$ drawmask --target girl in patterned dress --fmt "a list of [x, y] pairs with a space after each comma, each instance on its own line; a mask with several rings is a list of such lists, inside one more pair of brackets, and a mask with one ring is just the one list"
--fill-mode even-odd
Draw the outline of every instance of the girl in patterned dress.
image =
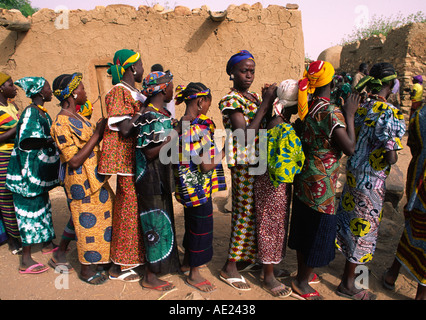
[[358, 110], [355, 116], [355, 128], [357, 136], [357, 142], [354, 154], [348, 158], [346, 169], [347, 180], [344, 186], [337, 211], [337, 246], [344, 255], [346, 260], [343, 276], [336, 292], [342, 296], [358, 300], [367, 300], [374, 299], [375, 295], [366, 290], [355, 285], [356, 273], [356, 266], [364, 264], [371, 260], [375, 251], [385, 194], [386, 190], [385, 181], [391, 169], [391, 165], [397, 162], [397, 151], [402, 149], [401, 139], [405, 132], [405, 121], [402, 112], [386, 101], [392, 91], [397, 79], [396, 73], [392, 65], [388, 63], [377, 63], [370, 69], [369, 76], [361, 80], [356, 87], [360, 92], [367, 85], [370, 97]]
[[[318, 276], [312, 272], [314, 268], [327, 265], [334, 259], [335, 249], [336, 220], [335, 211], [335, 195], [339, 166], [339, 160], [343, 152], [349, 156], [353, 153], [355, 146], [354, 116], [359, 103], [360, 97], [350, 95], [348, 100], [342, 109], [330, 104], [331, 85], [334, 74], [334, 68], [330, 63], [322, 61], [315, 61], [310, 64], [299, 82], [298, 107], [299, 115], [302, 126], [299, 136], [302, 142], [305, 157], [305, 161], [302, 171], [295, 179], [291, 222], [290, 223], [289, 247], [297, 251], [298, 270], [296, 278], [292, 283], [293, 296], [305, 300], [321, 299], [320, 294], [310, 285], [318, 280]], [[312, 94], [312, 101], [308, 102], [308, 93]]]
[[12, 77], [0, 72], [0, 225], [3, 225], [4, 234], [0, 233], [0, 243], [7, 240], [8, 241], [9, 249], [14, 255], [23, 250], [20, 241], [20, 236], [15, 213], [12, 193], [6, 188], [5, 184], [7, 169], [10, 159], [11, 153], [13, 149], [16, 132], [16, 128], [19, 118], [17, 105], [7, 100], [12, 99], [17, 95], [17, 90], [13, 83]]
[[[222, 113], [224, 127], [228, 131], [226, 145], [228, 149], [227, 160], [228, 166], [231, 170], [232, 184], [232, 223], [228, 257], [220, 273], [220, 278], [229, 285], [238, 290], [251, 290], [250, 286], [239, 272], [237, 268], [237, 262], [255, 264], [257, 257], [257, 248], [255, 218], [255, 208], [253, 188], [255, 177], [253, 167], [256, 163], [254, 141], [262, 124], [276, 97], [276, 84], [272, 85], [265, 89], [262, 97], [257, 93], [249, 91], [250, 87], [254, 80], [255, 62], [252, 54], [246, 50], [242, 50], [231, 57], [227, 64], [227, 73], [233, 82], [233, 87], [229, 93], [220, 100], [219, 107]], [[240, 135], [244, 134], [242, 144]]]
[[[85, 118], [77, 113], [78, 105], [87, 101], [81, 74], [76, 73], [71, 75], [62, 75], [56, 78], [53, 83], [54, 94], [60, 102], [62, 107], [51, 129], [52, 136], [59, 150], [63, 170], [61, 173], [76, 234], [78, 255], [81, 266], [80, 279], [90, 284], [101, 284], [109, 278], [99, 271], [91, 270], [91, 265], [100, 265], [110, 263], [111, 226], [113, 201], [114, 195], [105, 176], [98, 174], [99, 143], [102, 139], [107, 119], [100, 119], [95, 127]], [[58, 265], [52, 258], [49, 264]]]
[[300, 173], [305, 159], [301, 143], [289, 121], [291, 114], [297, 113], [298, 82], [294, 80], [286, 80], [279, 85], [277, 91], [278, 98], [274, 105], [273, 116], [268, 122], [267, 129], [268, 147], [266, 151], [266, 158], [268, 169], [263, 175], [256, 176], [254, 188], [256, 213], [256, 222], [258, 253], [258, 259], [263, 265], [263, 288], [276, 297], [285, 297], [291, 294], [292, 290], [278, 281], [274, 274], [274, 266], [280, 263], [285, 256], [287, 241], [291, 196], [291, 185], [296, 174]]
[[31, 254], [32, 245], [42, 243], [43, 245], [42, 252], [47, 253], [58, 248], [52, 241], [55, 237], [53, 224], [49, 191], [59, 185], [58, 173], [59, 165], [59, 155], [50, 133], [52, 121], [44, 106], [44, 102], [51, 101], [52, 93], [50, 85], [44, 78], [36, 77], [26, 77], [18, 80], [14, 83], [23, 88], [27, 96], [32, 99], [32, 103], [22, 113], [18, 123], [15, 144], [8, 167], [6, 182], [6, 186], [13, 194], [13, 200], [23, 247], [22, 259], [19, 269], [20, 273], [36, 274], [47, 271], [48, 267], [33, 260]]
[[203, 292], [210, 292], [217, 288], [200, 274], [200, 266], [208, 263], [213, 255], [213, 216], [212, 193], [226, 189], [225, 178], [221, 162], [225, 153], [216, 149], [214, 142], [214, 135], [215, 125], [206, 115], [211, 104], [211, 94], [209, 89], [201, 83], [191, 83], [186, 87], [177, 87], [176, 106], [185, 101], [186, 105], [185, 116], [191, 118], [190, 126], [183, 131], [179, 138], [179, 164], [175, 166], [176, 198], [184, 207], [185, 229], [183, 244], [185, 254], [182, 268], [189, 268], [189, 274], [186, 280], [187, 284]]

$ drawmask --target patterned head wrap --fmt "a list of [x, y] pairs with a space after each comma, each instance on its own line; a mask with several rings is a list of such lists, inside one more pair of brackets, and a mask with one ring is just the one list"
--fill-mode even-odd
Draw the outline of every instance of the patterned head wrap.
[[19, 79], [14, 82], [16, 85], [20, 87], [24, 90], [27, 97], [31, 98], [41, 92], [41, 91], [45, 84], [46, 81], [47, 80], [41, 77], [25, 77], [20, 79]]
[[397, 74], [394, 69], [392, 65], [388, 63], [376, 63], [371, 69], [369, 75], [361, 79], [355, 88], [360, 93], [366, 86], [372, 93], [376, 93], [380, 92], [383, 86], [384, 85], [397, 78]]
[[167, 87], [173, 80], [173, 76], [169, 71], [165, 72], [157, 71], [156, 72], [152, 72], [149, 74], [147, 76], [143, 81], [143, 85], [142, 94], [143, 94], [148, 97], [149, 96], [153, 96], [155, 95]]
[[93, 112], [93, 108], [92, 104], [88, 99], [84, 105], [81, 105], [76, 108], [78, 109], [77, 112], [78, 113], [83, 116], [87, 117], [91, 116]]
[[294, 106], [298, 104], [298, 91], [299, 89], [297, 80], [288, 79], [281, 82], [277, 89], [277, 98], [274, 103], [274, 107], [273, 114], [277, 115], [281, 114], [282, 110], [287, 107]]
[[413, 81], [416, 80], [419, 84], [423, 84], [423, 79], [421, 75], [418, 75], [413, 77]]
[[335, 72], [334, 67], [328, 62], [319, 60], [311, 63], [305, 71], [303, 77], [299, 82], [298, 105], [298, 111], [300, 119], [303, 120], [306, 116], [308, 112], [308, 94], [313, 94], [317, 88], [324, 86], [330, 83], [333, 79]]
[[205, 96], [209, 96], [211, 93], [210, 89], [208, 88], [205, 90], [195, 93], [191, 95], [187, 96], [184, 97], [184, 92], [186, 88], [185, 86], [180, 85], [176, 87], [176, 97], [175, 95], [176, 103], [174, 104], [178, 105], [182, 103], [183, 101], [187, 101], [195, 99], [199, 97]]
[[112, 76], [112, 84], [115, 85], [121, 82], [126, 69], [136, 63], [141, 57], [140, 53], [137, 53], [131, 50], [126, 49], [122, 49], [115, 53], [113, 63], [108, 63], [110, 68], [106, 71]]
[[244, 60], [249, 59], [254, 61], [254, 57], [249, 51], [245, 50], [241, 50], [235, 54], [228, 60], [226, 68], [226, 71], [228, 75], [231, 75], [232, 70], [235, 65], [240, 62]]
[[0, 71], [0, 86], [2, 85], [12, 77], [8, 75], [7, 74], [3, 73], [1, 73]]
[[67, 83], [65, 87], [63, 86], [62, 86], [55, 90], [54, 91], [53, 93], [57, 99], [61, 102], [65, 100], [69, 97], [70, 97], [73, 91], [77, 88], [80, 83], [82, 79], [82, 74], [80, 73], [75, 73], [71, 75], [70, 76], [70, 80], [68, 84]]

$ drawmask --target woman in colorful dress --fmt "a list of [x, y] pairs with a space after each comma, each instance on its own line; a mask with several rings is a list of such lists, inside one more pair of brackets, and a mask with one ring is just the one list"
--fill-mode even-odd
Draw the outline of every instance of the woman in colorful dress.
[[14, 82], [25, 91], [26, 96], [32, 99], [32, 103], [23, 111], [17, 125], [15, 145], [11, 155], [7, 173], [6, 186], [12, 193], [16, 216], [23, 246], [22, 260], [19, 269], [20, 273], [36, 274], [46, 271], [49, 267], [34, 261], [31, 255], [31, 249], [34, 244], [43, 243], [42, 253], [48, 253], [58, 249], [52, 241], [55, 237], [53, 224], [49, 191], [59, 185], [58, 173], [59, 165], [59, 155], [50, 133], [52, 121], [44, 106], [45, 102], [52, 101], [52, 91], [50, 85], [43, 77], [25, 77]]
[[13, 83], [12, 79], [8, 74], [0, 73], [0, 217], [3, 233], [0, 232], [0, 243], [8, 240], [9, 249], [14, 255], [22, 251], [22, 247], [20, 243], [20, 236], [13, 203], [13, 197], [11, 192], [7, 189], [5, 185], [7, 169], [14, 144], [16, 132], [16, 128], [19, 118], [17, 106], [13, 103], [8, 101], [16, 96], [17, 90]]
[[105, 95], [108, 124], [105, 130], [102, 149], [98, 169], [99, 173], [105, 175], [117, 175], [117, 184], [112, 225], [111, 259], [113, 264], [109, 271], [110, 279], [131, 282], [139, 281], [141, 277], [134, 269], [144, 263], [144, 247], [142, 237], [135, 186], [135, 151], [137, 131], [134, 126], [135, 121], [140, 117], [145, 97], [135, 87], [135, 83], [142, 83], [143, 67], [140, 54], [130, 50], [124, 49], [116, 52], [114, 56], [114, 64], [110, 64], [108, 72], [112, 77], [113, 88]]
[[395, 290], [395, 285], [401, 266], [404, 266], [418, 283], [415, 300], [426, 300], [426, 228], [425, 224], [426, 216], [426, 107], [423, 105], [414, 112], [410, 120], [407, 145], [410, 147], [412, 158], [408, 168], [407, 174], [406, 191], [407, 203], [404, 208], [405, 226], [402, 236], [397, 248], [396, 256], [391, 267], [385, 273], [383, 279], [383, 283], [386, 289]]
[[169, 112], [163, 107], [173, 99], [173, 77], [170, 72], [151, 72], [144, 80], [142, 92], [147, 98], [145, 111], [136, 124], [139, 130], [136, 148], [136, 185], [142, 229], [146, 252], [146, 273], [142, 283], [143, 287], [154, 290], [167, 291], [174, 288], [173, 284], [157, 278], [161, 275], [178, 272], [180, 268], [176, 240], [172, 193], [174, 188], [173, 183], [173, 172], [172, 163], [164, 152], [171, 138], [178, 139], [177, 133], [173, 128], [172, 119]]
[[[313, 273], [314, 268], [326, 266], [334, 259], [335, 253], [336, 220], [335, 211], [335, 193], [339, 169], [339, 160], [343, 152], [349, 156], [353, 153], [355, 146], [354, 115], [358, 106], [360, 98], [351, 94], [342, 109], [330, 104], [331, 85], [334, 74], [334, 68], [330, 63], [322, 61], [315, 61], [310, 64], [299, 82], [298, 107], [299, 116], [302, 123], [302, 129], [299, 135], [305, 155], [305, 162], [301, 173], [296, 176], [294, 183], [294, 192], [289, 239], [289, 247], [297, 251], [298, 271], [295, 279], [292, 283], [293, 295], [297, 298], [307, 300], [321, 299], [320, 295], [310, 284], [318, 282], [318, 276]], [[312, 101], [308, 103], [308, 93], [312, 94]]]
[[273, 116], [267, 124], [268, 145], [266, 154], [268, 169], [264, 174], [256, 177], [254, 188], [256, 215], [256, 222], [258, 253], [258, 259], [263, 265], [263, 288], [276, 297], [287, 297], [293, 291], [277, 280], [274, 273], [274, 266], [280, 263], [285, 256], [287, 241], [291, 196], [291, 185], [296, 174], [300, 174], [305, 158], [301, 143], [289, 121], [291, 115], [297, 113], [298, 82], [294, 80], [285, 80], [277, 88], [277, 100], [274, 105]]
[[177, 87], [176, 105], [181, 104], [184, 100], [186, 104], [185, 117], [192, 119], [189, 128], [185, 128], [179, 139], [180, 161], [175, 167], [176, 199], [184, 206], [185, 230], [183, 245], [185, 252], [183, 267], [189, 267], [189, 274], [186, 280], [187, 284], [203, 292], [211, 292], [217, 288], [208, 280], [203, 277], [200, 272], [200, 266], [207, 264], [213, 257], [213, 215], [212, 194], [218, 191], [226, 190], [225, 178], [221, 162], [225, 152], [217, 150], [214, 141], [215, 125], [206, 115], [210, 107], [212, 98], [210, 90], [203, 83], [189, 83], [187, 87]]
[[[255, 209], [253, 189], [255, 176], [251, 171], [256, 164], [254, 141], [262, 124], [276, 97], [276, 84], [272, 85], [265, 89], [262, 97], [258, 94], [249, 90], [254, 80], [255, 64], [253, 55], [246, 50], [242, 50], [232, 56], [228, 61], [226, 71], [233, 83], [233, 87], [229, 93], [220, 100], [219, 107], [222, 113], [224, 127], [228, 131], [226, 144], [228, 149], [227, 162], [231, 171], [232, 181], [232, 223], [228, 257], [220, 273], [220, 279], [236, 289], [245, 291], [252, 289], [237, 269], [237, 262], [249, 264], [255, 264], [257, 257], [257, 248], [255, 218]], [[238, 137], [240, 132], [244, 133], [243, 142]]]
[[348, 158], [346, 168], [346, 183], [343, 189], [337, 212], [337, 246], [346, 258], [346, 262], [344, 272], [336, 293], [342, 296], [357, 300], [370, 300], [376, 297], [367, 290], [355, 287], [356, 266], [362, 265], [371, 260], [375, 250], [386, 190], [385, 181], [393, 164], [397, 162], [397, 151], [402, 149], [401, 139], [405, 132], [405, 122], [402, 112], [386, 101], [392, 91], [397, 75], [392, 65], [388, 63], [377, 63], [370, 69], [369, 76], [361, 80], [356, 88], [360, 91], [367, 85], [369, 98], [358, 110], [355, 116], [355, 128], [357, 136], [357, 142], [354, 154]]
[[60, 75], [53, 82], [54, 95], [60, 100], [61, 109], [51, 129], [52, 136], [59, 150], [62, 165], [64, 185], [76, 233], [78, 257], [81, 265], [80, 279], [90, 284], [100, 284], [108, 280], [107, 276], [99, 271], [91, 270], [91, 265], [100, 265], [110, 263], [110, 249], [113, 203], [114, 194], [105, 176], [98, 174], [99, 143], [102, 139], [107, 119], [100, 119], [95, 127], [85, 118], [78, 114], [76, 106], [87, 101], [81, 73]]

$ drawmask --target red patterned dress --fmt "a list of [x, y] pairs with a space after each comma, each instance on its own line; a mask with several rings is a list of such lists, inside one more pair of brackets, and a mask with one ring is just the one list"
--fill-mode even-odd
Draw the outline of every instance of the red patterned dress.
[[116, 264], [130, 267], [139, 265], [145, 263], [144, 258], [145, 254], [138, 210], [138, 205], [135, 187], [135, 160], [136, 134], [126, 138], [121, 134], [116, 126], [118, 122], [131, 118], [134, 114], [140, 110], [144, 96], [129, 89], [121, 84], [117, 84], [108, 92], [105, 98], [108, 118], [108, 125], [105, 130], [103, 141], [103, 146], [98, 169], [101, 174], [108, 175], [117, 174], [117, 186], [112, 225], [111, 260]]

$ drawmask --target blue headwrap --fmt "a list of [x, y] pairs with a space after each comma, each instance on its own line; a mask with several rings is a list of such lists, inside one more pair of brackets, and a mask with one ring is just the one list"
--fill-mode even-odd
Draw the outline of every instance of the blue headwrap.
[[254, 57], [249, 51], [245, 50], [242, 50], [232, 56], [227, 63], [226, 70], [227, 74], [230, 75], [233, 68], [236, 64], [244, 60], [249, 59], [253, 60], [254, 62]]

